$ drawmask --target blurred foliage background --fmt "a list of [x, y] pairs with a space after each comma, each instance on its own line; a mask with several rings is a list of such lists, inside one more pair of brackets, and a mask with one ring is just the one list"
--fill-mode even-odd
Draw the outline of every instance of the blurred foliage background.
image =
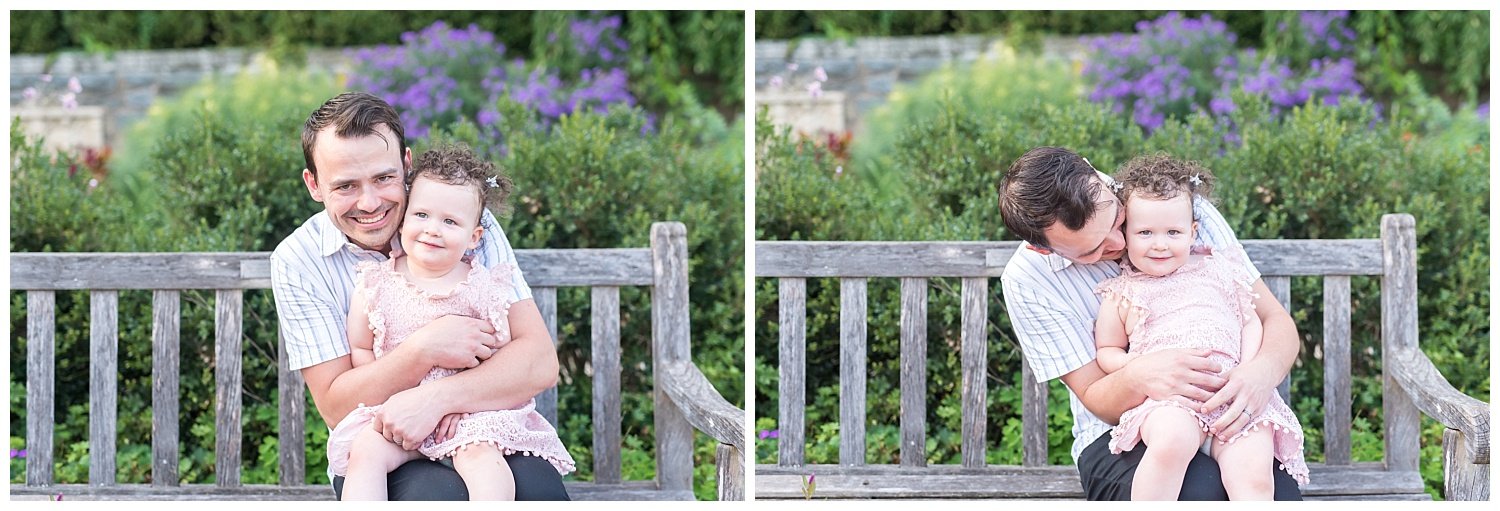
[[[1014, 43], [1017, 30], [1032, 34], [1087, 34], [1097, 44], [1083, 65], [1046, 57], [1034, 46], [1000, 46], [974, 62], [950, 65], [896, 91], [865, 120], [865, 130], [835, 147], [770, 124], [762, 109], [755, 126], [757, 240], [1012, 240], [1000, 220], [993, 191], [1002, 172], [1027, 149], [1044, 145], [1073, 148], [1107, 173], [1139, 154], [1160, 152], [1201, 162], [1221, 178], [1217, 205], [1242, 239], [1377, 238], [1382, 213], [1410, 213], [1417, 219], [1422, 348], [1461, 392], [1489, 401], [1489, 209], [1488, 14], [1467, 12], [1236, 13], [1079, 12], [757, 12], [756, 36], [761, 39], [998, 32]], [[961, 439], [959, 279], [932, 279], [929, 293], [927, 463], [959, 464]], [[833, 279], [809, 279], [807, 290], [807, 463], [838, 463], [838, 283]], [[869, 282], [868, 463], [899, 462], [899, 292], [895, 278]], [[992, 279], [988, 336], [988, 463], [1020, 464], [1020, 354], [996, 279]], [[1353, 278], [1354, 459], [1375, 462], [1382, 458], [1378, 279]], [[1309, 459], [1323, 459], [1321, 280], [1293, 278], [1291, 311], [1302, 332], [1302, 349], [1292, 373], [1292, 405], [1306, 430]], [[756, 282], [755, 366], [757, 463], [775, 463], [777, 436], [778, 295], [774, 278]], [[1064, 385], [1054, 380], [1049, 397], [1049, 462], [1070, 465], [1071, 419]], [[1155, 109], [1160, 117], [1131, 115], [1169, 94], [1171, 80], [1199, 75], [1222, 102], [1184, 95], [1177, 110]], [[1424, 417], [1421, 467], [1431, 495], [1442, 498], [1441, 426]], [[1221, 55], [1256, 64], [1238, 78], [1195, 66], [1187, 57], [1209, 40], [1231, 42]], [[1351, 60], [1350, 77], [1330, 75], [1325, 64]], [[1153, 72], [1162, 93], [1128, 96], [1122, 92], [1147, 89]], [[1182, 65], [1181, 74], [1168, 74], [1164, 61]]]
[[[416, 89], [432, 102], [414, 118], [428, 136], [408, 139], [416, 153], [441, 140], [461, 140], [498, 164], [517, 183], [510, 214], [500, 220], [515, 248], [648, 247], [652, 221], [683, 221], [688, 230], [693, 359], [727, 400], [744, 408], [744, 122], [742, 118], [743, 28], [740, 12], [520, 13], [12, 12], [13, 49], [32, 52], [82, 46], [88, 51], [208, 45], [370, 45], [348, 77], [287, 62], [259, 73], [214, 77], [157, 106], [128, 135], [120, 152], [140, 156], [116, 159], [49, 150], [11, 125], [11, 251], [21, 252], [269, 251], [322, 206], [309, 199], [298, 176], [304, 164], [298, 137], [305, 118], [325, 100], [358, 83], [391, 101], [404, 114], [419, 107], [401, 102]], [[185, 291], [182, 308], [180, 470], [184, 483], [210, 483], [214, 476], [213, 294]], [[272, 295], [268, 289], [245, 294], [243, 483], [277, 482], [276, 323]], [[118, 481], [142, 484], [150, 479], [151, 391], [150, 294], [125, 290], [120, 297]], [[55, 483], [87, 482], [88, 294], [60, 291], [57, 298]], [[621, 294], [624, 478], [651, 479], [655, 475], [650, 363], [650, 293], [626, 288]], [[592, 479], [592, 408], [587, 289], [560, 289], [559, 298], [559, 433], [580, 467], [569, 479]], [[11, 291], [11, 481], [23, 482], [25, 449], [26, 313], [24, 293]], [[475, 69], [515, 71], [510, 81], [461, 101], [458, 89], [418, 89], [438, 78], [469, 81]], [[327, 427], [315, 412], [307, 414], [308, 483], [325, 483]], [[697, 435], [695, 491], [700, 499], [714, 499], [714, 440]], [[509, 46], [502, 52], [473, 50], [476, 39]], [[548, 41], [610, 41], [612, 45], [540, 44]]]

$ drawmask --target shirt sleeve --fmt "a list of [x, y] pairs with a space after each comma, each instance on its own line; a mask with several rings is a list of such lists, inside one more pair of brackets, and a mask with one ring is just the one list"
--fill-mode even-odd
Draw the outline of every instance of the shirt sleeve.
[[[1227, 248], [1238, 249], [1242, 247], [1236, 235], [1219, 211], [1207, 200], [1196, 200], [1194, 206], [1194, 210], [1199, 222], [1199, 237], [1202, 244], [1219, 249]], [[1261, 274], [1250, 260], [1246, 256], [1243, 260], [1252, 282], [1261, 278]]]
[[479, 257], [480, 264], [488, 268], [500, 263], [509, 263], [513, 265], [512, 280], [514, 291], [514, 301], [520, 301], [532, 298], [532, 292], [524, 277], [508, 238], [491, 212], [487, 209], [483, 211], [482, 224], [487, 226], [483, 233]]
[[286, 260], [286, 255], [278, 251], [270, 258], [272, 288], [283, 342], [285, 346], [289, 369], [296, 370], [315, 365], [350, 354], [346, 334], [347, 316], [326, 289], [318, 293], [319, 286], [313, 285]]
[[1093, 335], [1094, 320], [1080, 316], [1070, 308], [1060, 306], [1040, 283], [1018, 278], [1002, 278], [1002, 288], [1007, 312], [1023, 353], [1038, 381], [1047, 381], [1058, 378], [1094, 361], [1096, 348]]

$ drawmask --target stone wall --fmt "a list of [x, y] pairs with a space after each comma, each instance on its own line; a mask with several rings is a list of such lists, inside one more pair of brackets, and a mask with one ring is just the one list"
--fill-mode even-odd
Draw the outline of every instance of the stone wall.
[[[887, 96], [897, 85], [917, 81], [923, 76], [946, 65], [973, 62], [1004, 41], [1001, 35], [951, 35], [946, 36], [896, 37], [867, 37], [846, 41], [820, 39], [792, 41], [762, 40], [755, 43], [755, 86], [758, 104], [763, 96], [776, 97], [780, 95], [763, 95], [762, 91], [771, 91], [770, 82], [774, 76], [782, 76], [782, 90], [791, 93], [802, 92], [815, 67], [822, 66], [828, 75], [822, 90], [843, 92], [846, 98], [843, 125], [857, 134], [866, 115], [885, 101]], [[1045, 37], [1041, 54], [1047, 57], [1078, 61], [1083, 59], [1086, 47], [1078, 37]], [[788, 70], [789, 64], [796, 64], [796, 71]]]
[[[13, 108], [22, 105], [24, 88], [38, 85], [44, 72], [53, 75], [52, 91], [63, 90], [68, 79], [77, 76], [84, 90], [77, 98], [80, 106], [103, 107], [102, 140], [109, 145], [115, 145], [131, 124], [145, 116], [152, 104], [174, 96], [209, 76], [253, 72], [272, 64], [260, 50], [228, 48], [219, 49], [119, 51], [108, 54], [73, 52], [59, 54], [51, 63], [46, 55], [18, 54], [10, 57], [11, 103]], [[349, 71], [352, 63], [340, 49], [314, 49], [307, 52], [308, 65], [339, 71]], [[91, 140], [94, 135], [78, 135]]]

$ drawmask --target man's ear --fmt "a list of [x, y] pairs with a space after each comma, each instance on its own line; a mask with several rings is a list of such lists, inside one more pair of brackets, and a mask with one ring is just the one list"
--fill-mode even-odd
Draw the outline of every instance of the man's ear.
[[1024, 245], [1028, 249], [1043, 255], [1049, 255], [1053, 252], [1050, 251], [1052, 250], [1045, 248], [1028, 243]]
[[322, 192], [318, 187], [315, 174], [311, 171], [307, 169], [303, 169], [302, 178], [307, 189], [312, 199], [319, 203], [323, 202]]

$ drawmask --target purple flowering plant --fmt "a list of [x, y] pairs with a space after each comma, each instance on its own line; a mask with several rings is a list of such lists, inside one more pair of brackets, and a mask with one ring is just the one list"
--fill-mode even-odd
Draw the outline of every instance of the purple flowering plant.
[[475, 122], [487, 134], [497, 136], [502, 113], [497, 104], [503, 97], [537, 112], [544, 126], [564, 115], [580, 111], [602, 111], [615, 104], [634, 105], [636, 100], [629, 90], [629, 76], [619, 64], [624, 60], [626, 44], [618, 38], [619, 17], [611, 17], [600, 20], [575, 20], [566, 34], [549, 34], [549, 41], [562, 41], [563, 54], [576, 56], [572, 61], [590, 64], [571, 72], [521, 58], [507, 58], [505, 46], [495, 40], [494, 35], [474, 25], [459, 30], [439, 21], [419, 32], [403, 33], [401, 46], [384, 45], [351, 52], [356, 66], [348, 81], [349, 88], [366, 90], [387, 100], [401, 114], [409, 138], [424, 138], [434, 126], [446, 126], [462, 118]]
[[1292, 23], [1281, 23], [1278, 29], [1296, 33], [1304, 43], [1306, 60], [1297, 61], [1236, 46], [1236, 37], [1224, 24], [1208, 15], [1190, 19], [1174, 11], [1156, 20], [1138, 22], [1135, 34], [1114, 34], [1092, 39], [1093, 53], [1083, 69], [1084, 77], [1094, 84], [1088, 97], [1091, 101], [1111, 104], [1117, 113], [1125, 114], [1149, 133], [1161, 127], [1168, 117], [1182, 119], [1199, 112], [1214, 118], [1231, 132], [1227, 116], [1237, 108], [1231, 92], [1239, 90], [1267, 97], [1277, 114], [1317, 98], [1331, 106], [1349, 98], [1362, 99], [1364, 90], [1357, 81], [1352, 57], [1354, 33], [1341, 23], [1348, 14], [1304, 13]]

